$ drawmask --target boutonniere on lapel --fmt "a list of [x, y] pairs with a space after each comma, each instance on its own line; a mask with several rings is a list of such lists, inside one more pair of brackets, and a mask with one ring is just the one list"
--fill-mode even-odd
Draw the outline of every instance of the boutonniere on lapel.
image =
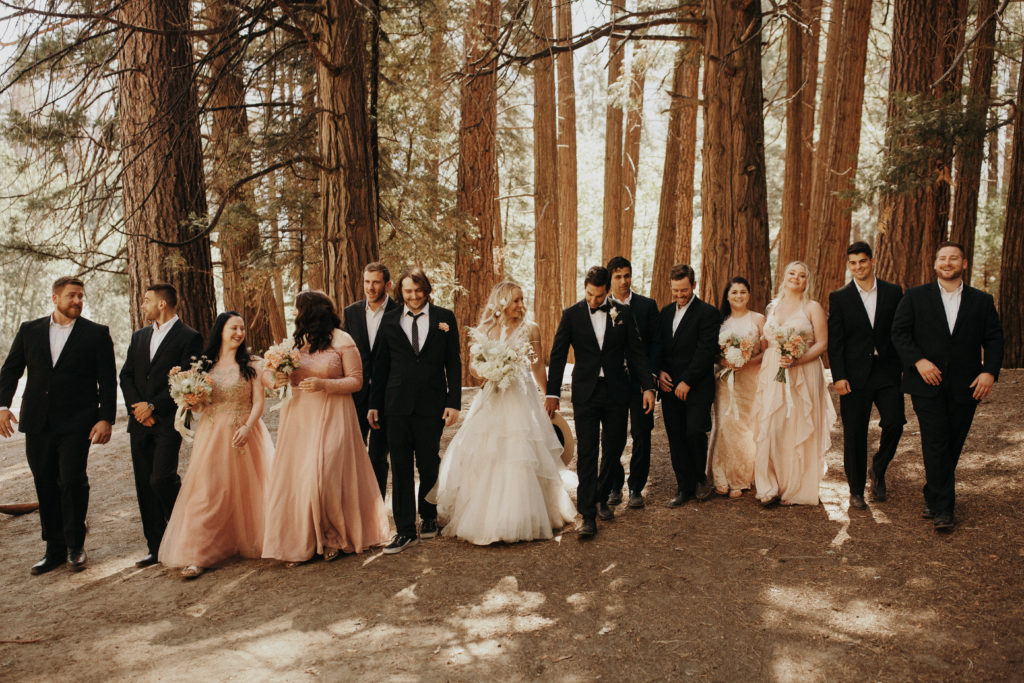
[[439, 324], [438, 322], [438, 329], [443, 332], [447, 333], [450, 329], [448, 324], [444, 322], [440, 322]]
[[608, 314], [613, 326], [621, 325], [621, 322], [617, 320], [619, 316], [619, 310], [614, 306], [612, 306], [609, 311]]

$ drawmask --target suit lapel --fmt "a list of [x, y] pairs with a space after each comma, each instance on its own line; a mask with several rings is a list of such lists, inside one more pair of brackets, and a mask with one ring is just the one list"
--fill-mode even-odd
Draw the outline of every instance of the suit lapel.
[[[179, 319], [166, 334], [149, 362], [150, 367], [155, 366], [157, 362], [176, 337], [181, 331], [183, 324]], [[151, 342], [153, 329], [151, 325], [147, 337], [146, 349], [147, 353], [146, 355], [148, 359], [148, 348]]]
[[32, 332], [32, 341], [34, 346], [40, 349], [44, 349], [45, 358], [47, 362], [43, 365], [47, 373], [51, 372], [55, 366], [52, 360], [50, 352], [49, 335], [50, 316], [47, 317], [39, 320], [35, 328]]
[[[939, 322], [939, 326], [947, 339], [952, 336], [949, 328], [945, 309], [940, 291], [940, 286], [936, 280], [928, 287], [928, 297], [934, 310], [932, 314], [936, 315]], [[961, 298], [961, 308], [963, 302]]]
[[[860, 294], [858, 285], [852, 279], [848, 286], [849, 292], [850, 304], [858, 311], [863, 323], [867, 326], [868, 329], [874, 329], [863, 300]], [[882, 301], [881, 289], [876, 281], [876, 320], [878, 317], [879, 307]]]
[[[694, 312], [698, 305], [699, 300], [694, 294], [678, 326], [673, 334], [673, 340], [674, 342], [679, 339], [682, 332], [688, 321], [694, 314]], [[676, 310], [677, 309], [673, 309], [673, 320]]]
[[970, 301], [973, 297], [973, 290], [969, 287], [965, 285], [962, 290], [960, 303], [951, 336], [955, 335], [959, 331], [961, 324], [965, 317], [965, 309], [969, 309]]
[[[594, 327], [589, 305], [585, 300], [578, 304], [579, 310], [578, 314], [581, 319], [582, 326], [587, 330], [589, 334], [585, 333], [585, 337], [591, 340], [595, 352], [600, 355], [602, 351], [602, 345], [597, 338], [597, 334]], [[606, 325], [606, 336], [607, 334], [607, 323]]]
[[[57, 361], [52, 367], [55, 369], [61, 366], [65, 361], [69, 354], [80, 341], [85, 334], [83, 321], [80, 317], [75, 322]], [[49, 322], [45, 328], [46, 336], [46, 348], [49, 349]]]
[[[357, 302], [353, 320], [349, 321], [351, 328], [355, 334], [352, 335], [355, 338], [357, 345], [364, 345], [368, 349], [372, 349], [370, 344], [366, 319], [366, 299]], [[383, 312], [386, 313], [387, 309]]]

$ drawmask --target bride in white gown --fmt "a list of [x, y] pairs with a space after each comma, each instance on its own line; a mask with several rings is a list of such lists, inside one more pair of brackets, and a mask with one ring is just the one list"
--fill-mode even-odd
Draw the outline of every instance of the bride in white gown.
[[560, 458], [562, 448], [543, 406], [538, 387], [546, 386], [539, 327], [525, 318], [526, 310], [521, 287], [506, 281], [494, 287], [481, 314], [479, 325], [470, 333], [477, 339], [492, 340], [516, 350], [532, 346], [529, 360], [519, 364], [504, 389], [488, 380], [475, 398], [464, 421], [445, 452], [438, 477], [437, 500], [438, 513], [449, 520], [441, 532], [480, 545], [554, 537], [553, 532], [574, 520], [576, 511], [567, 491], [575, 487], [574, 474], [566, 471]]

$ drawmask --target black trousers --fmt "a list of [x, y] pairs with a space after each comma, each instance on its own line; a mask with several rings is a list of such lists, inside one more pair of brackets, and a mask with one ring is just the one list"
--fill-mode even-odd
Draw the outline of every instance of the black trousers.
[[368, 399], [356, 403], [356, 408], [362, 439], [366, 443], [370, 461], [374, 471], [382, 498], [386, 497], [386, 489], [389, 470], [388, 453], [388, 442], [384, 416], [378, 416], [378, 424], [380, 428], [375, 430], [371, 428], [367, 419], [367, 413], [369, 408]]
[[130, 443], [135, 485], [147, 546], [150, 553], [157, 553], [181, 485], [178, 469], [178, 463], [181, 435], [174, 429], [154, 429], [130, 434]]
[[46, 553], [48, 557], [63, 558], [68, 549], [76, 551], [84, 546], [86, 531], [85, 525], [90, 488], [87, 473], [87, 462], [90, 443], [87, 430], [58, 434], [50, 432], [26, 434], [26, 455], [33, 477], [38, 498], [42, 537], [46, 544]]
[[955, 503], [955, 470], [972, 423], [977, 404], [973, 401], [967, 402], [956, 402], [950, 393], [943, 388], [937, 396], [931, 397], [912, 395], [912, 403], [920, 425], [923, 458], [926, 480], [923, 491], [927, 506], [937, 514], [953, 514]]
[[866, 483], [867, 461], [867, 437], [872, 404], [877, 407], [880, 418], [881, 433], [878, 449], [872, 458], [871, 471], [877, 477], [883, 477], [896, 452], [906, 421], [904, 411], [904, 400], [898, 377], [893, 377], [873, 366], [866, 386], [853, 388], [850, 394], [840, 397], [840, 412], [843, 424], [844, 442], [844, 467], [851, 495], [863, 495]]
[[681, 401], [672, 393], [664, 393], [662, 397], [662, 413], [669, 444], [672, 465], [676, 476], [678, 491], [686, 495], [694, 495], [697, 485], [706, 481], [708, 434], [711, 428], [711, 403]]
[[595, 519], [598, 502], [606, 500], [611, 489], [610, 483], [612, 463], [619, 463], [626, 441], [628, 413], [628, 405], [614, 400], [608, 390], [604, 380], [599, 380], [596, 389], [587, 401], [573, 404], [577, 444], [577, 473], [579, 481], [577, 493], [577, 508], [584, 519]]
[[[444, 424], [440, 414], [432, 417], [410, 416], [391, 416], [386, 425], [388, 442], [391, 450], [392, 482], [392, 508], [398, 535], [416, 537], [416, 519], [417, 509], [422, 520], [436, 520], [436, 506], [426, 501], [425, 496], [436, 484], [439, 467], [439, 446]], [[419, 475], [419, 491], [417, 496], [415, 483], [414, 466]]]
[[[629, 406], [629, 423], [632, 446], [630, 458], [630, 472], [628, 480], [628, 488], [630, 492], [641, 492], [646, 485], [650, 469], [651, 447], [651, 436], [654, 425], [653, 411], [649, 414], [644, 412], [642, 390], [637, 390], [632, 396]], [[608, 488], [610, 492], [620, 490], [626, 481], [624, 468], [620, 458], [610, 463]]]

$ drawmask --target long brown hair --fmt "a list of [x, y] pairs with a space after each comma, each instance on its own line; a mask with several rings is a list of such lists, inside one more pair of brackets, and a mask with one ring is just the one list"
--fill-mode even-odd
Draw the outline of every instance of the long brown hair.
[[330, 347], [334, 330], [340, 327], [341, 321], [338, 315], [333, 301], [325, 292], [317, 290], [309, 290], [298, 293], [295, 302], [297, 313], [295, 322], [294, 343], [297, 348], [308, 345], [308, 352], [313, 353], [324, 350]]

